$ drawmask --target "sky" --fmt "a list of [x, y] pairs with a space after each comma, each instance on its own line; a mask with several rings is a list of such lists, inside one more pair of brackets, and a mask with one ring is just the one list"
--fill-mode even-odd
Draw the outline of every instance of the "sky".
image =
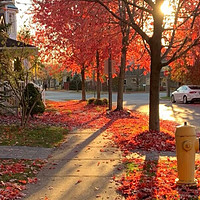
[[27, 13], [26, 15], [27, 10], [30, 8], [31, 4], [31, 0], [16, 0], [15, 4], [18, 9], [19, 12], [17, 14], [17, 31], [18, 31], [26, 25], [27, 26], [31, 18], [30, 17]]

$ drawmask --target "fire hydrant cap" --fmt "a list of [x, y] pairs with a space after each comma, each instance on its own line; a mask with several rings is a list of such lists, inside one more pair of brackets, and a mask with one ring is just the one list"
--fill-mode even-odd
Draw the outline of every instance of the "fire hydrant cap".
[[175, 136], [196, 136], [195, 127], [194, 126], [186, 125], [183, 126], [182, 124], [181, 126], [177, 126], [176, 129]]

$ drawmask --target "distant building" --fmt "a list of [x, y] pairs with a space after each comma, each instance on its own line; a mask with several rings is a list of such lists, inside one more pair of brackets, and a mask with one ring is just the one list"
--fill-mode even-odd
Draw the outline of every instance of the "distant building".
[[125, 78], [124, 83], [125, 91], [144, 91], [146, 86], [146, 76], [144, 74], [145, 69], [143, 67], [141, 68], [138, 64], [137, 66], [133, 68], [134, 67], [129, 66], [127, 67], [127, 71], [125, 73]]

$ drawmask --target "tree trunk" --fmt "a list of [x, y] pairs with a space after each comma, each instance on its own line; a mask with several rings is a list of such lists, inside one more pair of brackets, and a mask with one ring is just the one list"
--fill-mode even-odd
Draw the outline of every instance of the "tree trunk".
[[108, 86], [109, 100], [109, 110], [112, 110], [112, 67], [111, 52], [110, 55], [108, 59]]
[[76, 91], [79, 92], [79, 85], [80, 81], [79, 80], [75, 80], [76, 86]]
[[96, 58], [97, 72], [97, 99], [100, 99], [100, 73], [99, 66], [100, 68], [99, 63], [99, 54], [98, 49], [96, 53]]
[[86, 93], [85, 89], [86, 91], [85, 84], [85, 68], [83, 65], [83, 68], [81, 70], [82, 84], [82, 101], [86, 101]]
[[[160, 70], [154, 63], [154, 66], [152, 66], [151, 65], [150, 83], [150, 91], [149, 114], [149, 130], [151, 130], [160, 131], [159, 118], [159, 96], [160, 78]], [[153, 63], [151, 64], [153, 65]]]
[[159, 98], [160, 82], [160, 78], [161, 62], [161, 58], [160, 54], [161, 44], [158, 39], [157, 41], [156, 38], [157, 37], [152, 37], [152, 43], [150, 43], [151, 53], [151, 64], [150, 83], [150, 90], [149, 115], [149, 130], [160, 131], [159, 118]]
[[149, 43], [151, 54], [151, 64], [150, 85], [150, 99], [149, 106], [150, 104], [149, 113], [149, 130], [160, 131], [159, 116], [159, 97], [160, 81], [161, 61], [161, 46], [162, 48], [161, 42], [163, 27], [162, 29], [163, 18], [164, 16], [162, 12], [160, 12], [160, 6], [162, 5], [163, 1], [164, 0], [158, 0], [156, 4], [156, 5], [153, 16], [154, 18], [154, 29], [153, 36], [150, 38]]
[[[121, 25], [122, 40], [121, 58], [121, 63], [119, 76], [118, 83], [118, 87], [117, 104], [117, 110], [123, 110], [123, 99], [124, 81], [125, 76], [126, 58], [127, 49], [129, 37], [129, 35], [130, 27], [126, 25], [128, 24], [123, 23]], [[118, 2], [122, 5], [119, 6], [120, 14], [121, 18], [125, 20], [126, 18], [126, 11], [124, 2], [123, 1], [119, 2], [121, 1]]]
[[126, 61], [126, 45], [124, 45], [121, 52], [121, 63], [119, 76], [118, 79], [119, 77], [118, 82], [118, 88], [117, 103], [117, 110], [123, 110], [123, 98], [124, 82], [125, 73]]
[[167, 97], [170, 97], [170, 75], [168, 75], [167, 78], [166, 83]]

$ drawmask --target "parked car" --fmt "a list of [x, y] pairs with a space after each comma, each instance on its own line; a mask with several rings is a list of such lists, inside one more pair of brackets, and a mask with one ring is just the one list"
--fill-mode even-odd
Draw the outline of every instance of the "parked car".
[[189, 102], [191, 102], [200, 101], [200, 86], [198, 85], [184, 85], [180, 87], [176, 90], [177, 91], [172, 92], [171, 98], [171, 102], [173, 103], [178, 102], [183, 102], [185, 104]]

